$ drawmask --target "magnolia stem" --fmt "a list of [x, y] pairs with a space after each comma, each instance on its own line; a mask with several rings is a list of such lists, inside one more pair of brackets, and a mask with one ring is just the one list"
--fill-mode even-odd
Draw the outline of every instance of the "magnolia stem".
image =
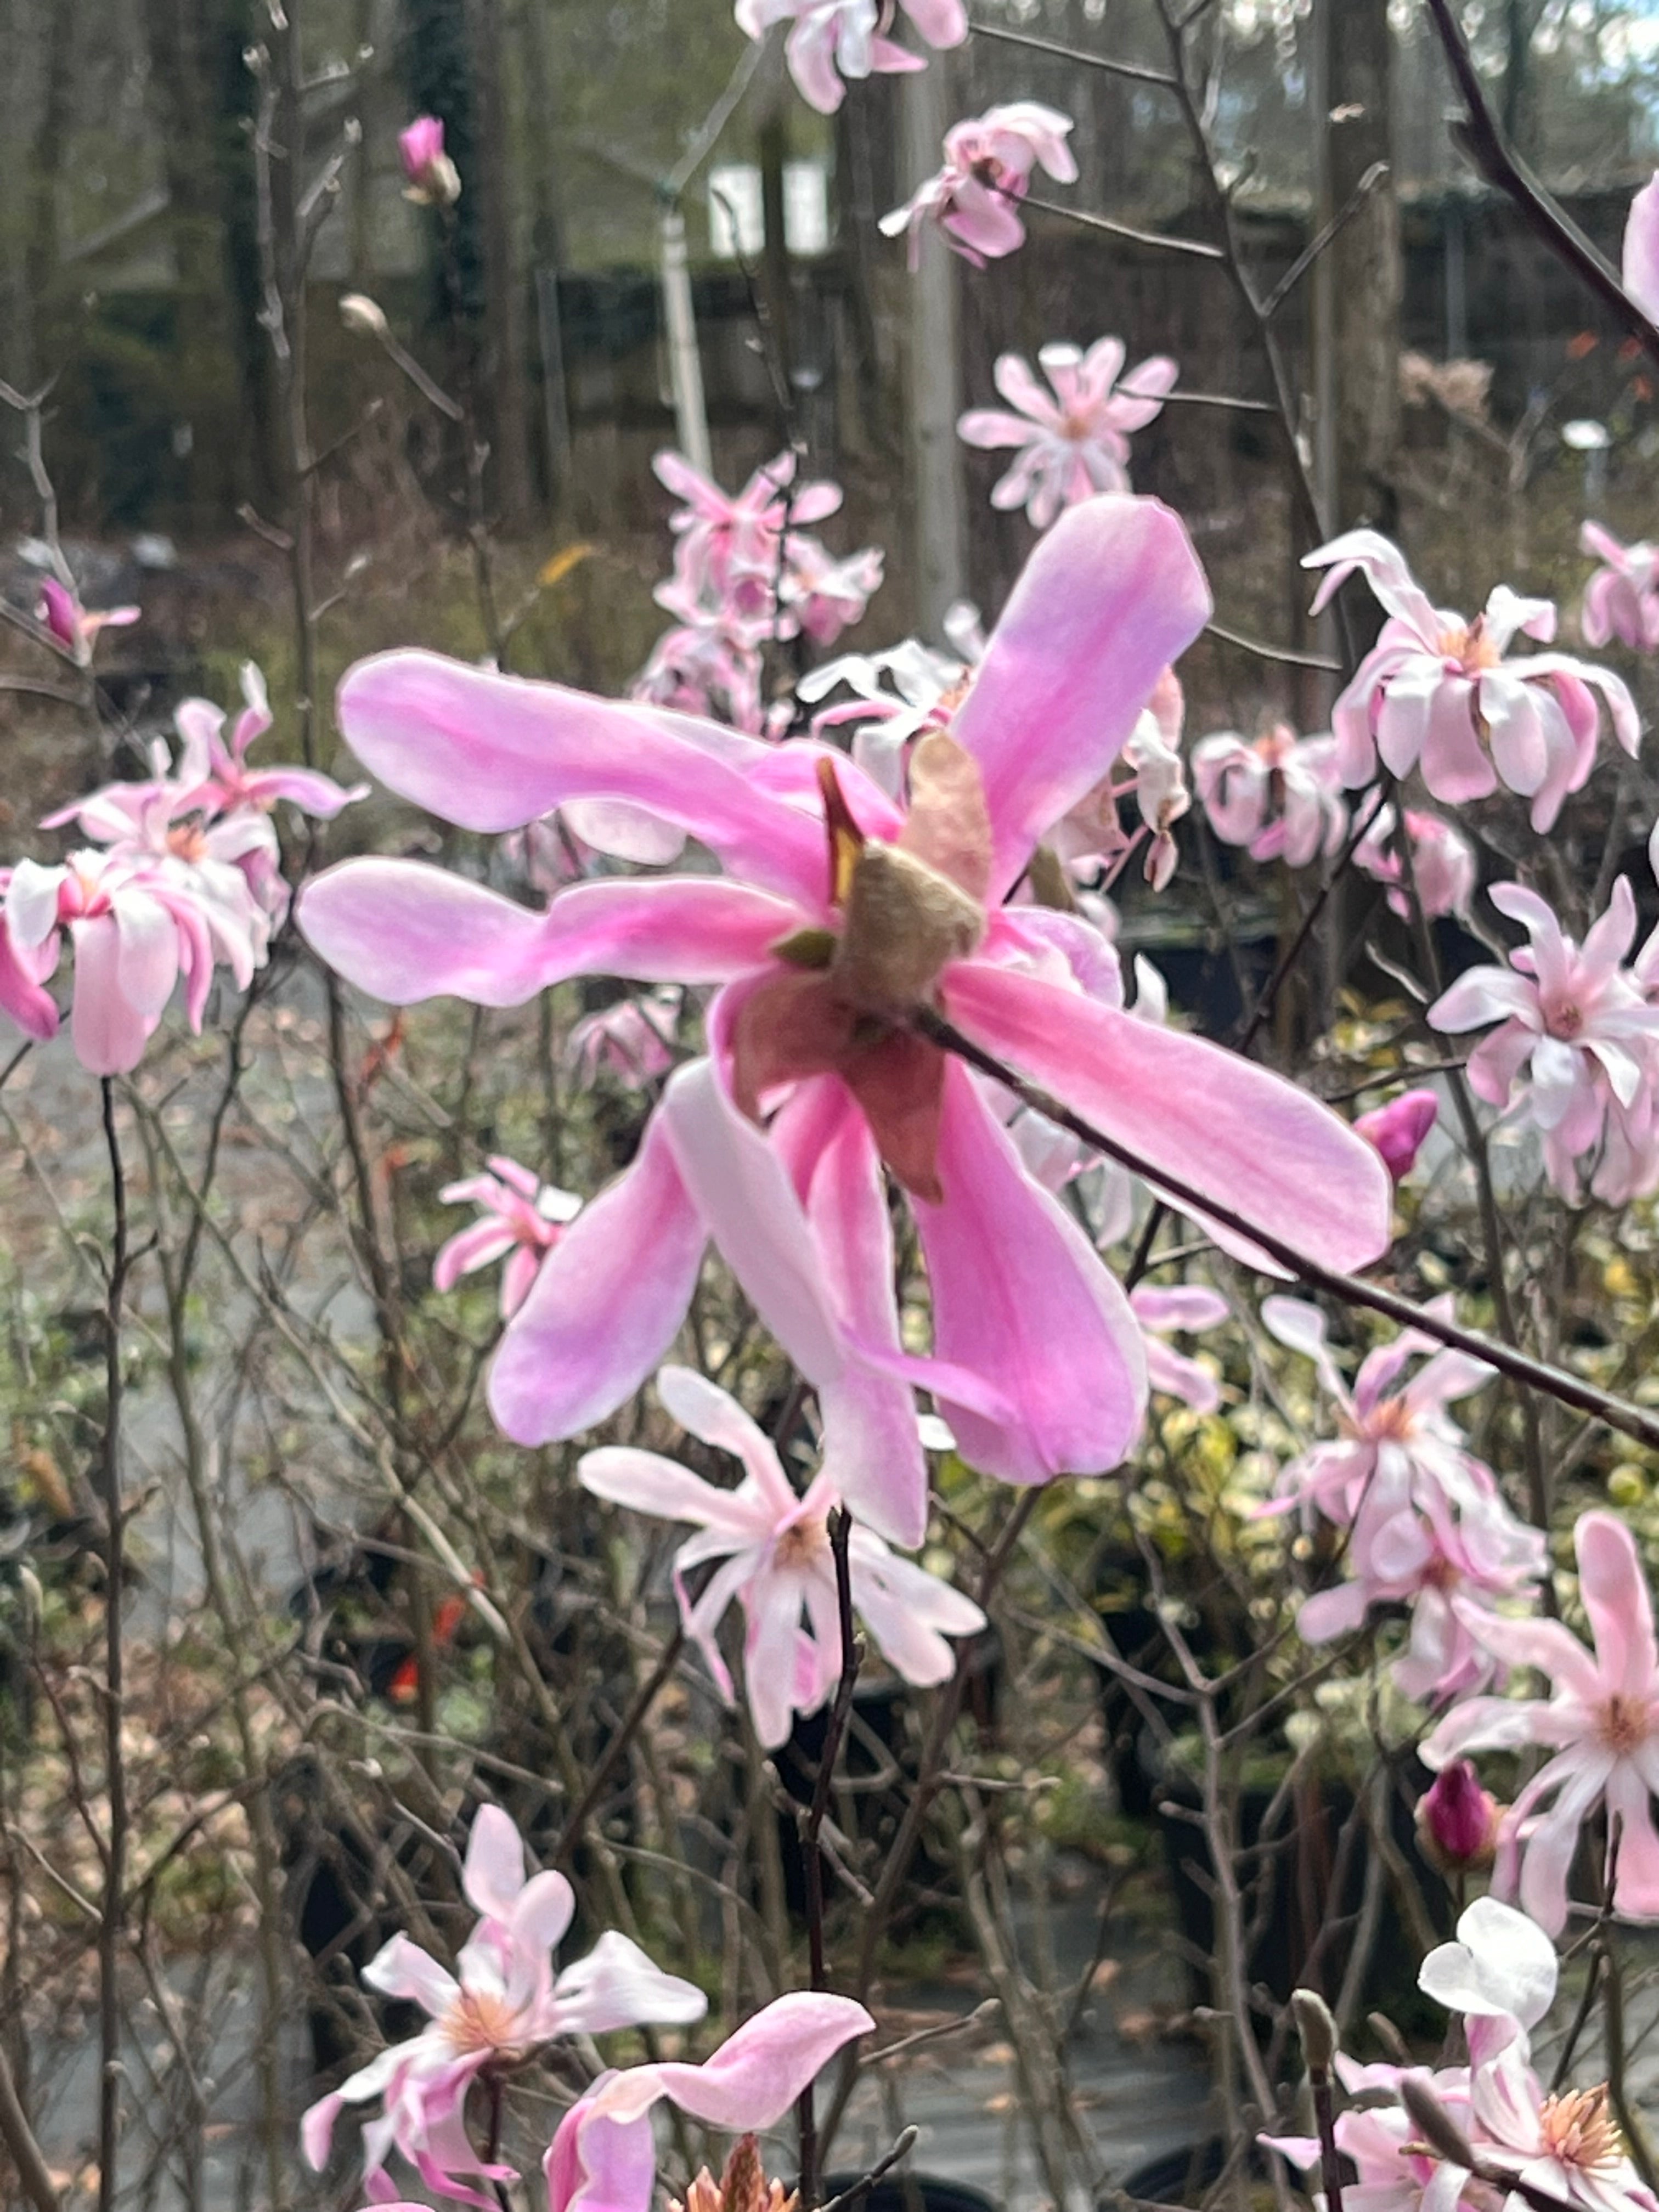
[[106, 1395], [100, 1472], [105, 1529], [106, 1680], [105, 1684], [106, 1787], [110, 1814], [99, 1936], [100, 2001], [99, 2212], [112, 2212], [117, 2196], [121, 2074], [119, 1973], [129, 1819], [123, 1738], [124, 1659], [121, 1613], [125, 1527], [120, 1442], [122, 1403], [121, 1334], [123, 1304], [131, 1258], [125, 1178], [116, 1123], [112, 1079], [101, 1079], [102, 1119], [111, 1175], [114, 1231], [104, 1316]]
[[[828, 1811], [836, 1761], [852, 1706], [862, 1653], [855, 1634], [850, 1576], [851, 1515], [842, 1507], [830, 1522], [829, 1534], [834, 1564], [842, 1650], [840, 1675], [818, 1762], [811, 1799], [800, 1825], [807, 1910], [810, 1985], [814, 1991], [828, 1988], [823, 1925], [824, 1908], [820, 1837]], [[797, 2106], [799, 2135], [799, 2195], [804, 2206], [814, 2206], [819, 2182], [814, 2086], [810, 2081], [801, 2093]]]

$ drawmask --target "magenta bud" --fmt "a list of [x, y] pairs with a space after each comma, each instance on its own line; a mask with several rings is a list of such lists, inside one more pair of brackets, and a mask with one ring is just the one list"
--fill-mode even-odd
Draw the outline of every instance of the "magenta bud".
[[1415, 1817], [1419, 1845], [1426, 1857], [1443, 1872], [1452, 1873], [1480, 1869], [1492, 1863], [1501, 1808], [1481, 1787], [1472, 1765], [1460, 1759], [1448, 1764], [1419, 1802]]
[[1352, 1126], [1379, 1152], [1396, 1185], [1411, 1171], [1422, 1145], [1438, 1116], [1438, 1098], [1433, 1091], [1422, 1089], [1407, 1091], [1384, 1107], [1359, 1116]]
[[423, 114], [410, 124], [398, 135], [400, 157], [408, 184], [407, 196], [422, 204], [453, 206], [461, 190], [459, 175], [445, 151], [443, 121]]
[[55, 578], [47, 577], [42, 580], [40, 617], [53, 637], [67, 649], [77, 651], [81, 641], [80, 611], [72, 594]]

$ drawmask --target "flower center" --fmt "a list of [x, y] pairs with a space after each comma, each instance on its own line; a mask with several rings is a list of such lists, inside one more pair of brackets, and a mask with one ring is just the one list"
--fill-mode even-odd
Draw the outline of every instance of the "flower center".
[[1584, 1018], [1582, 1009], [1573, 1001], [1560, 1001], [1551, 1009], [1548, 1017], [1548, 1025], [1551, 1035], [1559, 1040], [1567, 1041], [1577, 1037], [1583, 1030]]
[[1473, 677], [1501, 665], [1501, 653], [1486, 632], [1484, 617], [1477, 617], [1470, 625], [1455, 622], [1441, 633], [1438, 641], [1439, 649], [1443, 657], [1456, 662], [1465, 675]]
[[1414, 1433], [1414, 1419], [1410, 1407], [1402, 1396], [1383, 1399], [1372, 1411], [1363, 1425], [1363, 1434], [1373, 1442], [1389, 1441], [1405, 1442]]
[[441, 2025], [442, 2035], [458, 2052], [466, 2053], [486, 2050], [505, 2051], [514, 2045], [518, 2026], [517, 2014], [505, 1996], [497, 1993], [463, 1989], [443, 2016]]
[[1623, 2141], [1607, 2108], [1608, 2091], [1604, 2084], [1586, 2091], [1568, 2092], [1546, 2099], [1539, 2115], [1540, 2136], [1547, 2152], [1565, 2164], [1590, 2169], [1618, 2166], [1624, 2154]]
[[1603, 1745], [1620, 1757], [1629, 1756], [1647, 1741], [1652, 1732], [1650, 1713], [1644, 1701], [1617, 1693], [1607, 1700], [1601, 1712], [1599, 1731]]
[[207, 849], [205, 835], [198, 823], [184, 823], [171, 828], [167, 834], [167, 847], [170, 854], [191, 863], [199, 862], [204, 856]]
[[830, 1547], [825, 1519], [811, 1519], [795, 1522], [778, 1534], [775, 1546], [775, 1562], [779, 1566], [794, 1569], [807, 1569], [829, 1555]]

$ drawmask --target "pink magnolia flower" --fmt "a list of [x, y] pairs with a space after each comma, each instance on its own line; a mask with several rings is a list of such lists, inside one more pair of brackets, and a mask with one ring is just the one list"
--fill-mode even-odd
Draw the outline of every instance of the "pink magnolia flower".
[[554, 1977], [550, 1959], [574, 1914], [574, 1895], [563, 1875], [547, 1870], [526, 1878], [523, 1844], [510, 1819], [488, 1804], [475, 1816], [463, 1872], [463, 1890], [480, 1917], [452, 1973], [401, 1934], [393, 1936], [362, 1972], [366, 1984], [384, 1995], [419, 2005], [430, 2024], [409, 2040], [388, 2047], [302, 2115], [303, 2155], [314, 2172], [326, 2166], [337, 2119], [344, 2107], [381, 2100], [383, 2116], [364, 2127], [365, 2184], [372, 2197], [389, 2191], [383, 2168], [393, 2148], [416, 2166], [428, 2188], [465, 2203], [491, 2208], [495, 2201], [470, 2186], [465, 2177], [511, 2182], [518, 2178], [512, 2166], [489, 2162], [474, 2149], [465, 2123], [467, 2093], [474, 2080], [489, 2069], [511, 2069], [556, 2037], [592, 2035], [642, 2024], [683, 2025], [702, 2019], [708, 2002], [696, 1985], [665, 1973], [627, 1936], [609, 1930], [586, 1957]]
[[427, 114], [418, 117], [398, 133], [399, 156], [407, 181], [404, 198], [421, 204], [451, 206], [459, 199], [462, 187], [459, 173], [445, 149], [445, 133], [443, 121]]
[[574, 1024], [566, 1042], [565, 1060], [583, 1083], [592, 1083], [604, 1069], [629, 1089], [641, 1089], [674, 1066], [673, 1035], [684, 994], [679, 985], [667, 985], [586, 1016]]
[[770, 580], [778, 568], [780, 539], [787, 531], [799, 530], [838, 511], [843, 499], [840, 487], [824, 481], [793, 487], [798, 459], [787, 450], [754, 472], [740, 493], [729, 495], [678, 453], [665, 449], [653, 456], [652, 468], [663, 485], [684, 502], [670, 517], [670, 526], [680, 541], [676, 557], [677, 574], [695, 596], [707, 592], [723, 600], [734, 579], [748, 579], [755, 590], [755, 614], [769, 617]]
[[580, 1211], [580, 1198], [540, 1181], [534, 1173], [506, 1156], [491, 1156], [489, 1172], [445, 1185], [438, 1195], [443, 1204], [474, 1203], [481, 1211], [481, 1219], [452, 1237], [434, 1256], [432, 1281], [440, 1292], [451, 1289], [460, 1277], [507, 1257], [501, 1285], [500, 1309], [503, 1320], [510, 1320], [526, 1297], [547, 1253], [555, 1247], [564, 1228]]
[[630, 696], [644, 703], [667, 708], [684, 714], [712, 718], [745, 732], [757, 734], [762, 726], [761, 663], [758, 653], [718, 621], [702, 619], [672, 627], [658, 640], [648, 659], [629, 689]]
[[778, 1997], [741, 2026], [701, 2065], [673, 2061], [638, 2066], [603, 2075], [563, 2117], [544, 2160], [549, 2212], [651, 2212], [655, 2179], [655, 2154], [650, 2117], [653, 2107], [665, 2097], [702, 2124], [738, 2135], [769, 2128], [784, 2116], [836, 2052], [876, 2024], [861, 2006], [844, 1996], [800, 1991]]
[[185, 799], [210, 812], [222, 815], [241, 809], [268, 813], [279, 800], [287, 800], [313, 818], [332, 820], [345, 806], [368, 796], [369, 785], [361, 782], [346, 789], [325, 775], [290, 763], [252, 768], [245, 758], [250, 746], [272, 726], [273, 718], [262, 672], [250, 661], [240, 671], [244, 708], [233, 726], [228, 745], [222, 736], [226, 718], [219, 708], [200, 698], [182, 702], [175, 719], [185, 746], [178, 774]]
[[1389, 1391], [1412, 1357], [1433, 1349], [1432, 1340], [1413, 1330], [1367, 1356], [1351, 1398], [1334, 1365], [1319, 1310], [1297, 1300], [1276, 1296], [1263, 1301], [1262, 1321], [1279, 1340], [1312, 1358], [1338, 1408], [1344, 1435], [1303, 1455], [1282, 1470], [1271, 1513], [1299, 1503], [1350, 1531], [1345, 1562], [1350, 1578], [1304, 1600], [1297, 1624], [1304, 1643], [1319, 1644], [1358, 1629], [1375, 1603], [1410, 1604], [1413, 1617], [1407, 1647], [1393, 1662], [1394, 1678], [1405, 1694], [1421, 1699], [1462, 1694], [1490, 1679], [1492, 1662], [1469, 1627], [1473, 1607], [1530, 1595], [1545, 1567], [1544, 1538], [1509, 1513], [1490, 1469], [1470, 1455], [1444, 1407], [1490, 1379], [1490, 1370], [1461, 1354], [1437, 1351], [1401, 1392]]
[[[71, 1033], [77, 1056], [88, 1071], [100, 1075], [127, 1072], [137, 1065], [181, 975], [186, 982], [186, 1010], [192, 1030], [199, 1032], [216, 960], [226, 961], [242, 988], [266, 956], [263, 922], [240, 875], [230, 869], [240, 896], [228, 895], [200, 872], [181, 866], [172, 870], [88, 849], [55, 866], [22, 860], [12, 870], [5, 894], [5, 933], [9, 959], [40, 981], [53, 971], [61, 933], [67, 932], [76, 952]], [[25, 997], [21, 1004], [43, 1024], [45, 1010]]]
[[1353, 1125], [1357, 1132], [1376, 1146], [1396, 1186], [1410, 1174], [1424, 1142], [1438, 1119], [1438, 1096], [1430, 1089], [1415, 1089], [1402, 1093], [1385, 1105], [1358, 1116]]
[[[752, 40], [761, 40], [776, 22], [792, 23], [785, 50], [789, 70], [802, 96], [822, 113], [833, 113], [846, 94], [844, 80], [861, 81], [873, 73], [911, 72], [925, 67], [924, 61], [880, 33], [882, 24], [891, 18], [872, 0], [737, 0], [734, 13], [738, 26]], [[967, 17], [960, 0], [902, 0], [905, 10], [920, 35], [931, 46], [941, 50], [961, 45], [967, 33]]]
[[1659, 648], [1659, 548], [1644, 541], [1627, 547], [1592, 520], [1581, 526], [1580, 548], [1601, 563], [1586, 586], [1580, 622], [1586, 644], [1600, 649], [1614, 638], [1633, 650], [1649, 653]]
[[786, 541], [785, 560], [777, 595], [784, 615], [783, 636], [803, 633], [819, 647], [833, 644], [844, 630], [861, 620], [872, 596], [883, 582], [884, 558], [878, 549], [868, 548], [841, 560], [833, 556], [816, 538], [792, 532]]
[[1625, 290], [1651, 321], [1659, 319], [1659, 174], [1657, 171], [1652, 179], [1634, 195], [1627, 219], [1622, 252], [1622, 278]]
[[1371, 781], [1378, 762], [1397, 777], [1419, 768], [1430, 793], [1451, 805], [1484, 798], [1501, 786], [1531, 799], [1531, 826], [1541, 833], [1552, 828], [1565, 796], [1583, 787], [1595, 763], [1601, 718], [1594, 692], [1601, 691], [1620, 743], [1634, 756], [1641, 725], [1628, 690], [1619, 677], [1559, 652], [1506, 658], [1517, 631], [1546, 642], [1553, 638], [1556, 617], [1552, 601], [1524, 599], [1499, 585], [1474, 623], [1433, 607], [1393, 544], [1371, 530], [1347, 532], [1304, 559], [1303, 566], [1327, 568], [1312, 607], [1320, 611], [1350, 574], [1363, 572], [1389, 619], [1332, 713], [1340, 775], [1349, 788]]
[[[509, 1435], [532, 1442], [577, 1433], [636, 1389], [665, 1354], [686, 1309], [709, 1233], [803, 1372], [848, 1377], [850, 1407], [880, 1425], [850, 1453], [839, 1492], [860, 1517], [901, 1544], [919, 1542], [925, 1525], [925, 1483], [902, 1365], [884, 1165], [912, 1200], [932, 1286], [934, 1367], [927, 1371], [967, 1456], [986, 1472], [1036, 1482], [1116, 1464], [1138, 1428], [1145, 1399], [1140, 1334], [1121, 1292], [1070, 1215], [1030, 1180], [964, 1066], [918, 1036], [912, 1017], [938, 1004], [969, 1036], [1063, 1097], [1160, 1169], [1334, 1265], [1364, 1265], [1387, 1245], [1389, 1179], [1376, 1153], [1328, 1110], [1258, 1066], [1195, 1039], [1139, 1022], [1088, 994], [1072, 966], [1073, 918], [1004, 903], [1024, 874], [1038, 836], [1103, 775], [1170, 659], [1197, 633], [1210, 602], [1176, 517], [1153, 501], [1102, 497], [1072, 509], [1039, 544], [946, 732], [929, 731], [908, 758], [908, 811], [880, 792], [846, 759], [808, 741], [769, 747], [637, 706], [585, 697], [411, 652], [362, 664], [343, 685], [340, 725], [364, 763], [407, 796], [488, 832], [603, 793], [643, 805], [696, 836], [726, 873], [577, 884], [538, 915], [466, 880], [416, 861], [359, 859], [325, 872], [301, 901], [303, 929], [323, 957], [363, 988], [399, 1004], [446, 993], [520, 1004], [555, 981], [580, 973], [722, 987], [708, 1012], [711, 1061], [680, 1069], [634, 1165], [574, 1223], [507, 1333], [490, 1378], [491, 1405]], [[889, 1378], [852, 1391], [848, 1363]], [[802, 1279], [815, 1243], [822, 1274]]]
[[141, 618], [141, 609], [134, 605], [94, 612], [82, 609], [73, 592], [54, 577], [43, 578], [38, 617], [52, 637], [79, 667], [89, 666], [100, 633], [105, 629], [131, 626]]
[[[773, 1444], [734, 1399], [691, 1370], [668, 1365], [657, 1376], [658, 1396], [683, 1429], [740, 1461], [745, 1477], [735, 1491], [717, 1488], [679, 1464], [653, 1452], [618, 1446], [589, 1451], [578, 1464], [578, 1480], [592, 1495], [648, 1513], [698, 1524], [702, 1532], [681, 1547], [673, 1574], [682, 1621], [729, 1703], [732, 1681], [715, 1638], [719, 1626], [734, 1596], [742, 1603], [746, 1624], [744, 1652], [744, 1688], [758, 1739], [769, 1750], [787, 1739], [793, 1714], [815, 1711], [834, 1690], [842, 1663], [836, 1584], [827, 1522], [838, 1502], [832, 1482], [822, 1473], [799, 1498], [792, 1489]], [[895, 1553], [871, 1530], [855, 1523], [849, 1534], [848, 1565], [854, 1604], [885, 1658], [906, 1680], [928, 1686], [949, 1679], [956, 1661], [946, 1638], [971, 1635], [985, 1626], [985, 1616], [974, 1601]], [[691, 1568], [715, 1561], [722, 1563], [694, 1602], [684, 1581]]]
[[[848, 653], [807, 672], [795, 688], [802, 704], [819, 708], [811, 721], [811, 735], [822, 739], [850, 727], [854, 763], [890, 798], [898, 799], [903, 790], [902, 761], [906, 746], [927, 728], [945, 729], [985, 647], [973, 608], [957, 602], [944, 617], [946, 637], [957, 649], [955, 658], [913, 639], [875, 654]], [[842, 685], [854, 696], [823, 708], [818, 703]]]
[[[1191, 799], [1180, 749], [1184, 716], [1183, 693], [1172, 669], [1165, 669], [1154, 685], [1148, 702], [1111, 771], [1048, 830], [1044, 841], [1079, 883], [1113, 881], [1143, 836], [1148, 839], [1143, 866], [1144, 879], [1156, 890], [1164, 890], [1174, 874], [1178, 857], [1172, 826], [1189, 811]], [[1139, 830], [1126, 831], [1120, 812], [1121, 804], [1133, 795], [1140, 820]]]
[[1206, 1286], [1183, 1285], [1167, 1288], [1141, 1284], [1129, 1293], [1130, 1304], [1145, 1333], [1149, 1387], [1180, 1401], [1201, 1415], [1213, 1413], [1221, 1403], [1219, 1384], [1208, 1368], [1177, 1352], [1165, 1340], [1174, 1333], [1200, 1333], [1219, 1325], [1231, 1313], [1225, 1298]]
[[1032, 526], [1045, 530], [1065, 507], [1100, 492], [1128, 490], [1129, 434], [1154, 420], [1179, 373], [1174, 360], [1155, 356], [1121, 377], [1127, 351], [1121, 339], [1108, 337], [1097, 341], [1085, 353], [1070, 343], [1049, 343], [1036, 356], [1052, 390], [1045, 392], [1022, 357], [1006, 353], [995, 364], [993, 378], [1013, 411], [972, 409], [960, 417], [958, 433], [968, 444], [985, 449], [1018, 448], [1018, 458], [992, 490], [991, 503], [1000, 510], [1024, 506]]
[[[1413, 879], [1425, 919], [1468, 912], [1477, 884], [1478, 869], [1474, 848], [1462, 833], [1438, 816], [1408, 809], [1405, 812], [1406, 834], [1410, 838]], [[1411, 909], [1403, 859], [1399, 850], [1398, 816], [1392, 803], [1378, 807], [1353, 854], [1354, 864], [1372, 879], [1388, 885], [1388, 905], [1402, 919], [1410, 919]]]
[[[1475, 1094], [1493, 1106], [1518, 1106], [1541, 1133], [1546, 1168], [1555, 1188], [1571, 1200], [1578, 1194], [1578, 1160], [1601, 1151], [1592, 1185], [1597, 1196], [1621, 1204], [1633, 1193], [1621, 1187], [1627, 1170], [1645, 1159], [1654, 1121], [1653, 1083], [1659, 1070], [1659, 1007], [1649, 1002], [1635, 974], [1623, 964], [1633, 945], [1638, 915], [1628, 878], [1620, 878], [1607, 911], [1588, 932], [1582, 951], [1562, 931], [1554, 913], [1536, 893], [1516, 883], [1492, 886], [1492, 903], [1528, 931], [1529, 945], [1511, 952], [1509, 969], [1485, 964], [1465, 972], [1427, 1011], [1431, 1026], [1451, 1034], [1498, 1024], [1469, 1055], [1467, 1077]], [[1622, 1141], [1619, 1152], [1602, 1149], [1609, 1124], [1617, 1127]]]
[[1474, 1767], [1466, 1760], [1455, 1759], [1445, 1765], [1417, 1803], [1415, 1820], [1420, 1846], [1436, 1867], [1445, 1873], [1482, 1870], [1492, 1865], [1500, 1815], [1497, 1802], [1480, 1786]]
[[1024, 244], [1025, 231], [1017, 207], [1029, 193], [1033, 173], [1039, 167], [1058, 182], [1074, 182], [1078, 173], [1075, 160], [1066, 141], [1073, 126], [1072, 118], [1029, 100], [994, 107], [978, 118], [957, 123], [945, 135], [943, 168], [921, 185], [908, 203], [881, 217], [880, 228], [889, 237], [908, 233], [909, 266], [918, 267], [921, 227], [932, 221], [953, 249], [975, 266], [1007, 255]]
[[1321, 854], [1330, 854], [1340, 845], [1347, 826], [1346, 811], [1339, 795], [1335, 739], [1328, 735], [1299, 738], [1289, 726], [1281, 722], [1252, 742], [1234, 732], [1222, 732], [1201, 739], [1192, 752], [1194, 787], [1215, 836], [1229, 845], [1248, 847], [1253, 859], [1261, 861], [1281, 858], [1291, 867], [1304, 867]]
[[1659, 1783], [1659, 1656], [1656, 1656], [1650, 1597], [1630, 1531], [1614, 1515], [1594, 1510], [1579, 1516], [1574, 1533], [1582, 1597], [1595, 1640], [1594, 1656], [1559, 1621], [1504, 1620], [1471, 1611], [1465, 1617], [1472, 1635], [1505, 1665], [1536, 1668], [1553, 1681], [1549, 1699], [1474, 1698], [1449, 1713], [1419, 1748], [1431, 1768], [1467, 1752], [1536, 1744], [1554, 1753], [1524, 1787], [1504, 1819], [1492, 1887], [1500, 1896], [1516, 1895], [1526, 1911], [1553, 1934], [1567, 1917], [1567, 1881], [1584, 1823], [1600, 1802], [1621, 1822], [1613, 1904], [1619, 1911], [1639, 1917], [1659, 1917], [1659, 1836], [1655, 1831], [1649, 1797]]

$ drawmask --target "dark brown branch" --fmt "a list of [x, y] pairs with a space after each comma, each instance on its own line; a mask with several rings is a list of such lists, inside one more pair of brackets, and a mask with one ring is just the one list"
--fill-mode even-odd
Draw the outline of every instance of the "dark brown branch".
[[106, 1391], [100, 1471], [105, 1520], [105, 1747], [108, 1829], [99, 1941], [100, 1985], [99, 2212], [112, 2212], [118, 2189], [121, 2065], [119, 1969], [129, 1820], [123, 1735], [124, 1656], [121, 1613], [125, 1563], [125, 1508], [121, 1479], [122, 1350], [123, 1306], [131, 1260], [125, 1176], [116, 1124], [113, 1080], [106, 1075], [101, 1080], [102, 1121], [111, 1176], [113, 1228], [104, 1317]]
[[[839, 1751], [851, 1711], [862, 1652], [855, 1634], [850, 1577], [851, 1516], [843, 1506], [831, 1518], [829, 1533], [834, 1564], [842, 1650], [840, 1674], [815, 1777], [812, 1797], [799, 1826], [806, 1893], [810, 1987], [817, 1991], [829, 1987], [824, 1949], [824, 1911], [821, 1838], [827, 1814]], [[810, 2208], [815, 2202], [818, 2181], [814, 2086], [809, 2082], [798, 2100], [801, 2199]]]
[[1379, 161], [1366, 168], [1344, 206], [1323, 226], [1262, 302], [1261, 313], [1264, 321], [1272, 319], [1304, 276], [1358, 212], [1372, 192], [1389, 174], [1389, 163]]
[[60, 2212], [60, 2200], [17, 2092], [3, 2047], [0, 2045], [0, 2137], [16, 2170], [23, 2191], [38, 2212]]
[[1223, 262], [1227, 258], [1222, 249], [1206, 242], [1150, 231], [1034, 196], [1026, 196], [1018, 201], [1019, 207], [1055, 216], [1095, 231], [1148, 246], [1212, 262]]
[[1134, 82], [1173, 89], [1176, 82], [1170, 72], [1146, 65], [1104, 57], [1007, 27], [976, 21], [970, 24], [972, 34], [1000, 41]]
[[1601, 1419], [1610, 1427], [1647, 1444], [1659, 1446], [1659, 1416], [1480, 1333], [1463, 1328], [1399, 1294], [1319, 1264], [1273, 1233], [1147, 1163], [978, 1045], [933, 1009], [922, 1008], [912, 1018], [919, 1033], [1006, 1087], [1024, 1103], [1143, 1178], [1158, 1196], [1200, 1220], [1207, 1219], [1249, 1243], [1306, 1286], [1375, 1312], [1469, 1354], [1520, 1385]]
[[641, 1685], [618, 1729], [603, 1751], [580, 1799], [567, 1820], [554, 1852], [555, 1863], [562, 1862], [578, 1844], [611, 1778], [675, 1667], [685, 1644], [684, 1627], [678, 1624], [647, 1680]]
[[1485, 179], [1511, 201], [1533, 232], [1601, 301], [1630, 337], [1659, 365], [1659, 329], [1627, 292], [1616, 272], [1516, 153], [1487, 100], [1466, 39], [1449, 0], [1428, 0], [1428, 6], [1465, 110], [1465, 120], [1457, 142]]

